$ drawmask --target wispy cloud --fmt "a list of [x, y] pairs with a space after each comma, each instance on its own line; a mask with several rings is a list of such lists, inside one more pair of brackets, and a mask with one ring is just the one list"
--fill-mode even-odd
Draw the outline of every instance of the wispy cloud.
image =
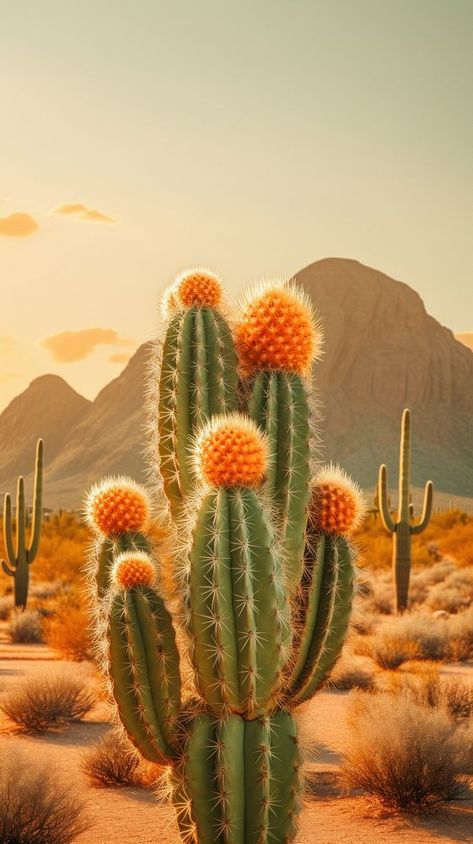
[[14, 212], [4, 217], [0, 217], [0, 236], [11, 237], [26, 237], [35, 233], [39, 227], [35, 219], [30, 214], [23, 212]]
[[14, 338], [8, 335], [0, 335], [0, 354], [4, 355], [8, 354], [14, 350], [16, 345], [16, 342]]
[[131, 355], [129, 355], [125, 353], [117, 353], [113, 354], [108, 358], [109, 362], [114, 363], [127, 363], [130, 359]]
[[41, 341], [41, 345], [48, 349], [56, 361], [63, 362], [72, 362], [84, 359], [99, 346], [135, 347], [135, 342], [127, 338], [122, 337], [113, 329], [92, 328], [75, 331], [66, 331], [48, 337]]
[[76, 203], [63, 203], [59, 205], [54, 209], [53, 213], [58, 215], [67, 216], [71, 216], [83, 220], [108, 223], [115, 223], [114, 219], [108, 215], [94, 208], [87, 206], [82, 203], [74, 202]]
[[473, 351], [473, 332], [466, 332], [460, 333], [455, 335], [456, 339], [458, 340]]
[[21, 377], [21, 373], [15, 372], [8, 372], [4, 373], [0, 373], [0, 383], [6, 383], [10, 381]]

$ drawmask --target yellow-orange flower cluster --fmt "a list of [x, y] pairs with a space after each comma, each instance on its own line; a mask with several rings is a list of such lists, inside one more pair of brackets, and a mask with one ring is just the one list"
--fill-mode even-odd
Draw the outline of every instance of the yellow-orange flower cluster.
[[365, 511], [365, 505], [361, 491], [357, 485], [338, 467], [329, 466], [322, 470], [313, 483], [310, 506], [309, 521], [312, 528], [325, 533], [337, 533], [343, 535], [351, 535], [359, 525]]
[[269, 287], [249, 299], [236, 326], [235, 333], [235, 341], [242, 369], [248, 375], [261, 370], [276, 370], [307, 374], [313, 361], [319, 352], [321, 343], [321, 334], [311, 305], [304, 293], [292, 286], [267, 286]]
[[145, 528], [149, 517], [149, 505], [147, 493], [144, 488], [125, 477], [105, 479], [93, 488], [89, 493], [86, 504], [86, 519], [94, 531], [101, 533], [108, 537], [125, 533], [140, 531]]
[[175, 289], [177, 297], [181, 304], [185, 307], [202, 307], [217, 308], [221, 302], [222, 294], [222, 286], [220, 281], [214, 274], [204, 270], [195, 269], [184, 273], [178, 277], [175, 283]]
[[127, 552], [118, 556], [115, 563], [113, 571], [113, 580], [117, 586], [123, 589], [130, 589], [141, 585], [151, 586], [155, 583], [156, 577], [156, 568], [151, 558], [144, 552]]
[[252, 487], [260, 484], [266, 473], [268, 450], [266, 439], [259, 431], [253, 422], [237, 414], [230, 414], [226, 416], [216, 417], [203, 430], [197, 442], [196, 449], [197, 469], [209, 485], [230, 487], [237, 486]]

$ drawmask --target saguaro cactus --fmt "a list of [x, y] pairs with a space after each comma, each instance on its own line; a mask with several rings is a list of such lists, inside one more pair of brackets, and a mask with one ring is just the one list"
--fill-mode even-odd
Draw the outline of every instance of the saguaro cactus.
[[27, 522], [24, 487], [24, 480], [22, 476], [18, 477], [16, 507], [16, 543], [14, 539], [14, 533], [11, 502], [10, 494], [6, 494], [4, 500], [4, 517], [3, 521], [4, 539], [7, 560], [2, 560], [2, 567], [5, 573], [14, 578], [14, 592], [15, 606], [20, 609], [24, 609], [27, 603], [29, 580], [29, 566], [33, 563], [38, 551], [41, 533], [42, 511], [43, 453], [43, 442], [40, 438], [37, 443], [34, 482], [33, 516], [29, 542], [27, 542]]
[[412, 524], [413, 510], [410, 493], [411, 455], [410, 428], [410, 411], [405, 409], [402, 416], [401, 431], [399, 475], [399, 496], [397, 517], [394, 519], [390, 512], [388, 495], [387, 470], [384, 464], [380, 466], [378, 485], [379, 510], [382, 523], [387, 532], [391, 533], [393, 537], [393, 574], [395, 587], [396, 609], [398, 613], [404, 612], [408, 606], [409, 585], [411, 564], [411, 537], [424, 531], [429, 523], [432, 508], [433, 492], [433, 485], [431, 481], [426, 482], [422, 515], [418, 524]]
[[[327, 677], [342, 648], [350, 613], [354, 581], [353, 550], [348, 539], [362, 512], [359, 491], [340, 470], [330, 466], [306, 484], [308, 427], [289, 421], [289, 441], [278, 410], [273, 421], [281, 435], [272, 437], [267, 425], [240, 412], [204, 413], [188, 427], [194, 411], [187, 404], [183, 432], [189, 451], [172, 454], [176, 486], [166, 488], [180, 533], [175, 571], [181, 605], [170, 613], [161, 595], [164, 573], [159, 550], [122, 549], [112, 542], [105, 589], [99, 596], [108, 670], [120, 720], [133, 743], [146, 758], [169, 765], [169, 785], [183, 842], [198, 844], [287, 844], [294, 839], [302, 792], [301, 757], [293, 709], [311, 697]], [[153, 382], [165, 387], [164, 402], [176, 403], [168, 387], [180, 381], [182, 359], [187, 360], [192, 384], [204, 373], [205, 391], [230, 389], [221, 368], [217, 387], [201, 367], [203, 353], [215, 362], [220, 339], [210, 333], [201, 351], [195, 331], [180, 335], [178, 355], [161, 356], [166, 375], [154, 373]], [[111, 532], [107, 526], [123, 522], [124, 499], [118, 484], [98, 486], [88, 497], [88, 518], [100, 538]], [[166, 438], [166, 462], [180, 435], [180, 415], [171, 410], [156, 417], [157, 434]], [[271, 342], [272, 328], [265, 322], [246, 339], [246, 355]], [[192, 300], [193, 321], [208, 302], [208, 289], [199, 270]], [[176, 326], [190, 306], [173, 287], [167, 298]], [[298, 375], [291, 382], [307, 418], [307, 395]], [[281, 522], [302, 534], [300, 556]], [[297, 292], [291, 288], [286, 315], [301, 311]], [[186, 636], [193, 681], [187, 679], [181, 644]], [[284, 379], [271, 372], [269, 378], [278, 390]], [[299, 346], [314, 326], [310, 319], [301, 335]], [[284, 346], [289, 360], [296, 351], [289, 341]], [[220, 404], [236, 406], [237, 393]], [[124, 509], [136, 508], [136, 497], [131, 496]], [[162, 453], [158, 442], [159, 466], [164, 475]], [[169, 325], [163, 341], [164, 353], [169, 340]], [[172, 418], [172, 438], [164, 420]], [[140, 518], [134, 528], [147, 533]], [[192, 401], [204, 393], [194, 389]], [[188, 471], [189, 485], [181, 482]], [[249, 404], [255, 408], [255, 390]], [[282, 466], [274, 477], [274, 464]], [[301, 498], [292, 506], [291, 496]]]

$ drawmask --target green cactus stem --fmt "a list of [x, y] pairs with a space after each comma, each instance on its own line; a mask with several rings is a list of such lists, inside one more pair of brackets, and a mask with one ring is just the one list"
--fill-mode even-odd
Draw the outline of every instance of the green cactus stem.
[[120, 718], [131, 741], [146, 759], [153, 762], [166, 762], [175, 757], [176, 751], [174, 743], [176, 723], [180, 708], [181, 690], [178, 653], [172, 620], [160, 596], [150, 587], [144, 585], [128, 589], [119, 589], [112, 600], [109, 615], [109, 669], [114, 697], [118, 707]]
[[43, 456], [43, 442], [40, 438], [37, 443], [34, 482], [33, 517], [29, 541], [28, 543], [26, 537], [27, 520], [23, 477], [18, 477], [16, 509], [16, 542], [14, 542], [14, 533], [11, 502], [10, 494], [6, 494], [4, 500], [4, 517], [3, 521], [4, 539], [7, 560], [2, 560], [2, 567], [5, 573], [14, 578], [14, 593], [15, 607], [24, 610], [27, 604], [29, 581], [29, 567], [33, 562], [38, 552], [41, 534], [42, 508]]
[[310, 475], [310, 454], [309, 401], [303, 380], [299, 374], [290, 372], [262, 371], [256, 375], [248, 408], [249, 415], [268, 436], [271, 458], [266, 487], [272, 503], [276, 507], [278, 531], [284, 556], [284, 567], [288, 588], [292, 595], [296, 590], [302, 575]]
[[297, 737], [297, 727], [290, 713], [280, 710], [276, 715], [247, 722], [235, 713], [219, 719], [205, 713], [199, 714], [186, 724], [185, 741], [181, 760], [173, 771], [173, 797], [183, 840], [197, 841], [201, 844], [282, 844], [293, 840], [302, 793], [301, 758]]
[[149, 538], [142, 532], [127, 532], [116, 536], [101, 538], [96, 541], [92, 554], [93, 562], [93, 577], [97, 592], [97, 596], [99, 600], [104, 599], [110, 588], [111, 584], [111, 578], [114, 561], [118, 554], [128, 551], [140, 551], [151, 552], [152, 548], [152, 544]]
[[346, 538], [338, 534], [322, 534], [311, 537], [306, 547], [304, 572], [300, 589], [294, 603], [294, 619], [295, 629], [292, 656], [287, 665], [285, 691], [283, 702], [285, 706], [297, 706], [312, 697], [328, 677], [341, 652], [346, 635], [351, 612], [354, 592], [354, 577], [353, 552]]
[[379, 506], [381, 521], [387, 532], [393, 535], [393, 574], [395, 587], [396, 605], [396, 611], [402, 614], [408, 607], [409, 584], [411, 565], [411, 538], [425, 530], [429, 523], [432, 510], [433, 492], [433, 485], [431, 481], [427, 482], [424, 492], [423, 512], [420, 521], [416, 524], [412, 524], [413, 510], [410, 493], [411, 453], [410, 430], [410, 410], [405, 409], [402, 416], [401, 433], [399, 479], [399, 500], [397, 517], [393, 518], [389, 508], [387, 476], [387, 470], [385, 465], [381, 465], [379, 472], [378, 488], [379, 492]]
[[290, 640], [289, 610], [284, 591], [279, 561], [275, 553], [271, 529], [256, 491], [241, 487], [223, 488], [211, 491], [203, 500], [198, 513], [190, 559], [189, 592], [189, 627], [193, 642], [193, 659], [198, 687], [211, 710], [217, 713], [229, 709], [251, 719], [262, 714], [273, 706], [281, 681], [281, 673]]
[[195, 486], [191, 454], [191, 446], [200, 427], [214, 415], [233, 410], [237, 407], [237, 361], [232, 336], [226, 320], [218, 310], [211, 308], [193, 307], [186, 310], [179, 310], [171, 319], [163, 342], [158, 405], [158, 448], [160, 469], [165, 493], [169, 501], [173, 520], [181, 517], [186, 498]]

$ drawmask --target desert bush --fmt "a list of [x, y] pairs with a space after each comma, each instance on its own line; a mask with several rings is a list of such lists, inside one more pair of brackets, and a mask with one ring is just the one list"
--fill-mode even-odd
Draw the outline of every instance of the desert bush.
[[448, 658], [454, 661], [466, 661], [473, 657], [473, 608], [458, 614], [448, 621]]
[[407, 641], [401, 636], [396, 634], [390, 634], [384, 631], [381, 633], [365, 637], [356, 641], [353, 645], [355, 652], [360, 655], [364, 655], [370, 657], [380, 668], [387, 669], [395, 669], [405, 662], [419, 657], [419, 652], [415, 642]]
[[82, 678], [62, 670], [60, 673], [50, 673], [46, 675], [34, 675], [21, 680], [10, 686], [0, 699], [0, 708], [11, 722], [26, 731], [37, 732], [71, 721], [80, 719], [92, 709], [96, 701], [95, 695], [89, 683]]
[[375, 688], [375, 681], [373, 675], [362, 661], [355, 656], [348, 654], [343, 654], [341, 659], [337, 663], [331, 674], [327, 684], [328, 688], [334, 688], [340, 691], [350, 690], [355, 688], [370, 691]]
[[11, 595], [0, 596], [0, 621], [4, 621], [8, 619], [13, 608], [13, 596]]
[[467, 720], [473, 715], [473, 685], [454, 677], [442, 677], [435, 671], [417, 673], [397, 672], [389, 679], [387, 690], [395, 694], [404, 694], [410, 696], [416, 703], [433, 708], [443, 708], [457, 723]]
[[0, 769], [0, 841], [4, 844], [69, 844], [89, 827], [84, 815], [84, 805], [76, 790], [52, 778], [47, 766], [33, 767], [27, 758], [18, 757], [18, 750], [3, 753]]
[[379, 799], [385, 805], [395, 809], [428, 811], [461, 796], [466, 784], [464, 772], [469, 760], [462, 733], [443, 709], [435, 709], [415, 702], [409, 694], [402, 694], [397, 697], [395, 706], [391, 694], [368, 695], [359, 691], [354, 696], [349, 718], [351, 728], [343, 754], [342, 772], [345, 783], [351, 787], [359, 788]]
[[63, 584], [58, 580], [48, 582], [37, 582], [32, 585], [30, 591], [31, 596], [39, 601], [49, 600], [59, 595], [63, 590]]
[[88, 611], [83, 607], [74, 603], [66, 603], [44, 622], [44, 637], [49, 646], [68, 659], [76, 661], [86, 660], [92, 658], [92, 646], [90, 630], [90, 619]]
[[36, 611], [31, 611], [27, 610], [22, 612], [14, 611], [11, 616], [8, 627], [8, 634], [12, 643], [24, 643], [37, 644], [43, 642], [43, 633], [40, 613]]
[[96, 787], [123, 786], [131, 785], [136, 786], [142, 784], [142, 777], [140, 771], [142, 764], [139, 756], [127, 739], [117, 732], [111, 732], [106, 735], [93, 747], [84, 754], [81, 766], [83, 771], [92, 783]]

